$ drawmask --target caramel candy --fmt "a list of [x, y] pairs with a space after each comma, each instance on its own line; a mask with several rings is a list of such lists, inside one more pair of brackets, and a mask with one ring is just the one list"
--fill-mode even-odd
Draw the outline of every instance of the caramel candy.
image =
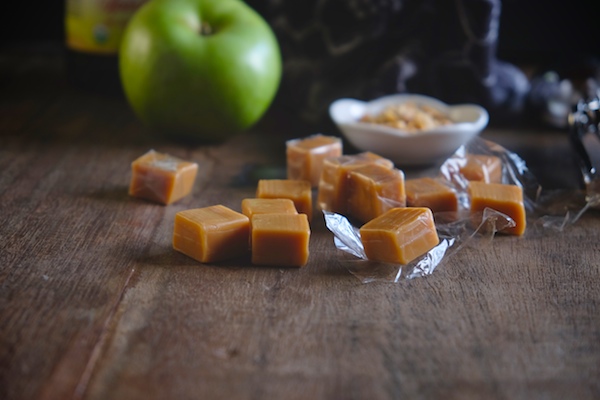
[[241, 206], [243, 214], [247, 216], [251, 220], [253, 215], [256, 214], [272, 213], [297, 214], [297, 210], [292, 199], [277, 198], [273, 199], [267, 198], [247, 198], [242, 200]]
[[252, 219], [251, 245], [252, 259], [252, 264], [291, 267], [301, 267], [307, 264], [309, 256], [309, 249], [310, 229], [307, 214], [282, 214], [268, 213], [266, 214], [255, 214]]
[[502, 183], [502, 164], [499, 157], [487, 155], [477, 155], [471, 154], [466, 157], [466, 163], [460, 167], [459, 171], [464, 177], [466, 179], [470, 181], [479, 181], [487, 183]]
[[312, 190], [310, 182], [305, 180], [271, 179], [263, 179], [258, 182], [256, 194], [256, 198], [284, 199], [288, 199], [292, 200], [298, 212], [306, 214], [311, 221], [312, 216]]
[[378, 217], [364, 224], [360, 229], [361, 240], [368, 260], [392, 263], [407, 264], [418, 257], [426, 253], [438, 244], [439, 240], [434, 222], [432, 211], [428, 208], [421, 207], [392, 208]]
[[278, 198], [274, 199], [262, 198], [248, 198], [241, 201], [242, 213], [250, 219], [250, 224], [252, 224], [252, 217], [256, 214], [274, 213], [285, 214], [297, 214], [297, 211], [293, 201], [289, 199]]
[[173, 237], [173, 248], [203, 263], [217, 262], [247, 254], [250, 231], [250, 222], [248, 217], [222, 205], [216, 205], [203, 208], [191, 209], [179, 212], [175, 215], [175, 221]]
[[188, 195], [191, 191], [196, 177], [198, 166], [196, 163], [184, 161], [176, 157], [151, 150], [132, 162], [132, 175], [129, 188], [129, 194], [134, 197], [141, 198], [163, 204], [167, 205], [176, 201]]
[[522, 188], [516, 185], [476, 182], [470, 182], [468, 190], [471, 204], [470, 206], [472, 217], [477, 225], [481, 223], [481, 214], [485, 208], [490, 208], [505, 214], [515, 221], [515, 226], [501, 230], [502, 233], [517, 235], [521, 235], [525, 232], [526, 226], [526, 213], [524, 205]]
[[324, 160], [322, 173], [319, 183], [317, 198], [317, 204], [319, 209], [343, 214], [347, 214], [347, 187], [348, 173], [352, 170], [368, 164], [377, 164], [390, 169], [394, 167], [393, 162], [372, 152], [364, 152], [354, 155], [346, 155], [335, 158], [328, 158]]
[[317, 187], [320, 178], [324, 160], [331, 157], [338, 157], [342, 155], [342, 142], [340, 138], [331, 136], [326, 136], [321, 134], [317, 134], [305, 138], [289, 140], [286, 143], [287, 169], [287, 178], [295, 180], [306, 180], [310, 181], [312, 187]]
[[407, 179], [405, 183], [407, 205], [413, 207], [429, 207], [433, 212], [458, 211], [458, 200], [456, 192], [447, 186], [435, 179], [428, 177]]
[[406, 197], [403, 171], [394, 168], [390, 168], [377, 164], [363, 165], [348, 172], [347, 198], [347, 215], [354, 218], [359, 222], [364, 223], [382, 214], [386, 211], [392, 208], [406, 206]]

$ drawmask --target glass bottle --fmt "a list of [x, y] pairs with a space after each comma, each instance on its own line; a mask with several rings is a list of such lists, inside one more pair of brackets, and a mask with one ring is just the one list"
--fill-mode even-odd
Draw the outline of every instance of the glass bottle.
[[65, 8], [66, 69], [68, 82], [79, 88], [106, 94], [123, 94], [118, 70], [118, 50], [124, 30], [129, 20], [135, 12], [146, 0], [66, 0]]

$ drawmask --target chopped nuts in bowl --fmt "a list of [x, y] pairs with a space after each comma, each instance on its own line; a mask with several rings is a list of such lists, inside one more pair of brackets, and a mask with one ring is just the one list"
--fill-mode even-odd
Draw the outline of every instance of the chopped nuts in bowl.
[[483, 107], [473, 104], [448, 105], [432, 97], [412, 94], [400, 94], [382, 97], [368, 102], [352, 99], [338, 99], [330, 105], [329, 112], [333, 121], [352, 145], [361, 151], [370, 151], [392, 160], [398, 165], [410, 166], [429, 165], [443, 160], [451, 155], [462, 145], [478, 134], [487, 126], [489, 115]]
[[360, 118], [360, 122], [379, 124], [406, 131], [407, 132], [417, 132], [423, 130], [432, 129], [441, 126], [453, 123], [451, 119], [441, 111], [433, 107], [426, 104], [417, 104], [413, 102], [408, 102], [404, 103], [389, 105], [376, 115], [366, 114]]

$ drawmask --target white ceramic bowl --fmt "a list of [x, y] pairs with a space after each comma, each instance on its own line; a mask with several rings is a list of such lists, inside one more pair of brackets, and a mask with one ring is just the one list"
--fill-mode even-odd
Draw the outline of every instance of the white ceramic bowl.
[[[361, 151], [370, 151], [394, 161], [397, 165], [414, 166], [433, 164], [450, 156], [462, 145], [481, 132], [487, 125], [489, 121], [488, 112], [481, 106], [472, 104], [448, 105], [434, 98], [422, 95], [408, 94], [399, 94], [386, 96], [367, 102], [354, 99], [345, 98], [334, 101], [329, 108], [330, 117], [350, 143]], [[416, 132], [408, 132], [379, 124], [360, 122], [360, 118], [366, 114], [375, 115], [390, 105], [399, 104], [408, 102], [434, 107], [450, 118], [454, 123]]]

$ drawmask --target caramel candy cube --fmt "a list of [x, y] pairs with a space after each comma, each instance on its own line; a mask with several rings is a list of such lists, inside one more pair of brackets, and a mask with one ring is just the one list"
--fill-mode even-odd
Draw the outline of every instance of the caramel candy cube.
[[198, 166], [196, 163], [185, 161], [176, 157], [151, 150], [132, 162], [132, 175], [129, 188], [129, 193], [131, 196], [148, 200], [166, 205], [170, 204], [186, 196], [191, 192], [196, 177]]
[[312, 190], [310, 182], [305, 180], [273, 179], [263, 179], [258, 182], [256, 194], [256, 198], [283, 199], [289, 199], [293, 201], [296, 209], [299, 213], [305, 213], [310, 221], [312, 217]]
[[297, 214], [297, 211], [293, 201], [289, 199], [278, 198], [274, 199], [264, 198], [247, 198], [242, 200], [242, 213], [250, 219], [250, 223], [252, 226], [252, 215], [269, 213], [290, 214]]
[[305, 138], [289, 140], [286, 143], [287, 171], [287, 178], [294, 180], [306, 180], [310, 181], [312, 187], [317, 187], [320, 179], [323, 163], [326, 158], [337, 157], [342, 156], [342, 142], [340, 138], [332, 136], [326, 136], [321, 134], [317, 134]]
[[525, 232], [526, 226], [526, 213], [524, 205], [522, 188], [516, 185], [478, 182], [470, 182], [468, 190], [470, 198], [470, 208], [474, 223], [481, 224], [481, 213], [487, 207], [507, 215], [516, 222], [514, 227], [506, 228], [500, 232], [515, 235], [521, 235]]
[[255, 214], [252, 219], [251, 244], [252, 263], [258, 265], [293, 267], [301, 267], [307, 264], [309, 256], [309, 249], [310, 229], [307, 214], [282, 214], [268, 213], [266, 214]]
[[179, 212], [175, 216], [173, 239], [173, 248], [178, 251], [203, 263], [217, 262], [247, 254], [250, 231], [250, 222], [248, 217], [222, 205], [216, 205], [203, 208], [191, 209]]
[[241, 206], [243, 214], [247, 216], [251, 220], [253, 215], [256, 214], [272, 213], [297, 214], [297, 210], [292, 200], [285, 198], [247, 198], [242, 200]]
[[392, 208], [378, 217], [364, 224], [360, 229], [361, 240], [368, 260], [392, 263], [407, 264], [418, 257], [426, 253], [439, 243], [439, 239], [434, 222], [432, 211], [428, 208], [421, 207]]
[[388, 168], [384, 166], [376, 164], [362, 166], [352, 170], [348, 173], [347, 198], [347, 213], [349, 217], [353, 217], [359, 222], [364, 223], [382, 214], [386, 211], [392, 208], [406, 206], [406, 197], [403, 171], [395, 168]]
[[317, 202], [319, 209], [342, 214], [347, 214], [347, 187], [348, 173], [352, 170], [368, 164], [377, 164], [390, 169], [394, 167], [393, 162], [372, 152], [365, 152], [352, 155], [346, 155], [335, 158], [328, 158], [324, 160], [322, 172], [318, 187]]
[[447, 186], [435, 179], [428, 177], [407, 179], [405, 183], [407, 205], [413, 207], [429, 207], [433, 212], [458, 211], [458, 198], [456, 192]]
[[460, 167], [459, 172], [469, 181], [479, 181], [487, 183], [502, 183], [502, 164], [499, 157], [487, 155], [477, 155], [471, 154], [466, 157], [466, 163]]

